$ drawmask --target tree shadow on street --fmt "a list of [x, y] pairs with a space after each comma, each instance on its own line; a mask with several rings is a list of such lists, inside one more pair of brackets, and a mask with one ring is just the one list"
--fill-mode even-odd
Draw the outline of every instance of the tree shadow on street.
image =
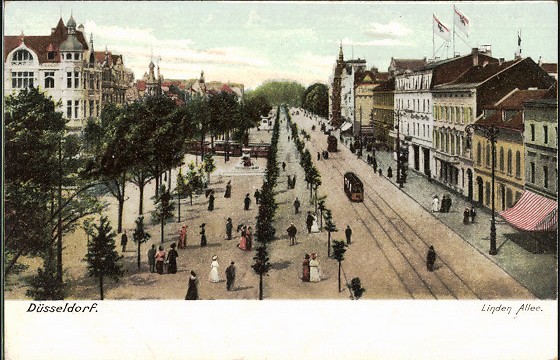
[[535, 233], [517, 232], [515, 233], [504, 234], [505, 237], [527, 251], [533, 254], [557, 254], [558, 245], [557, 242], [556, 233], [550, 233], [541, 232]]
[[255, 287], [253, 286], [245, 286], [241, 287], [236, 287], [232, 290], [235, 291], [241, 291], [251, 289]]
[[274, 262], [270, 264], [270, 268], [274, 270], [283, 270], [288, 268], [294, 262], [290, 261], [285, 260], [287, 261], [275, 262]]

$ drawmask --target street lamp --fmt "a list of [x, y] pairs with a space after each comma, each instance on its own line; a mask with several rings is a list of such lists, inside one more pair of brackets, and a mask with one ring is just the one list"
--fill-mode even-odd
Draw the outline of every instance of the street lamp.
[[495, 145], [498, 135], [498, 128], [493, 125], [485, 126], [487, 125], [474, 124], [470, 124], [465, 127], [465, 129], [468, 133], [469, 130], [480, 131], [484, 137], [490, 141], [491, 145], [491, 157], [492, 161], [491, 170], [491, 208], [492, 212], [490, 230], [490, 246], [489, 255], [497, 255], [496, 240], [495, 210], [494, 200], [495, 202]]

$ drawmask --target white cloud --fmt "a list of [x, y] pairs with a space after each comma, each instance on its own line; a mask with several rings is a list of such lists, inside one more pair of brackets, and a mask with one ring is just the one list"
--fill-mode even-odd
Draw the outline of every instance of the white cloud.
[[396, 21], [392, 21], [386, 24], [378, 23], [370, 23], [369, 28], [365, 30], [366, 34], [374, 38], [382, 39], [388, 37], [394, 38], [399, 37], [403, 37], [409, 35], [413, 33], [413, 31], [405, 25]]

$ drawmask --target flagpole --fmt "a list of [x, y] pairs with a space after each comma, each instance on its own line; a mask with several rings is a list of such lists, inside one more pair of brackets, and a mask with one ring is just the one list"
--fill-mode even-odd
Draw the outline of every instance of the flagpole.
[[452, 56], [454, 59], [455, 55], [455, 6], [453, 6], [453, 12], [452, 16], [453, 22], [453, 52]]
[[432, 20], [432, 40], [433, 50], [433, 54], [432, 59], [436, 60], [435, 59], [435, 41], [434, 24], [434, 20]]

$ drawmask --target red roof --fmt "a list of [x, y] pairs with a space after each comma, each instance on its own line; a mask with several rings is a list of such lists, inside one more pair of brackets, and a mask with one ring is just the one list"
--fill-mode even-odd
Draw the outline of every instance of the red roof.
[[476, 121], [476, 125], [492, 126], [500, 128], [504, 128], [513, 130], [523, 132], [524, 128], [523, 121], [523, 113], [521, 110], [515, 113], [514, 115], [507, 119], [504, 119], [504, 114], [505, 112], [500, 109], [495, 112], [489, 116]]
[[[48, 60], [47, 57], [48, 50], [53, 48], [58, 49], [61, 43], [65, 41], [68, 36], [68, 30], [60, 18], [56, 28], [54, 28], [51, 35], [43, 36], [27, 36], [23, 35], [13, 36], [4, 36], [4, 61], [5, 63], [9, 53], [20, 45], [23, 41], [27, 47], [33, 50], [38, 56], [39, 63], [54, 62], [59, 62], [60, 58], [59, 53], [57, 53], [54, 60]], [[77, 39], [82, 45], [85, 51], [89, 49], [88, 45], [83, 33], [80, 31], [76, 31]]]
[[146, 82], [143, 80], [138, 80], [136, 83], [136, 88], [140, 91], [144, 91], [146, 88]]
[[523, 102], [530, 100], [543, 98], [549, 93], [549, 89], [538, 89], [522, 90], [516, 89], [505, 97], [496, 103], [492, 105], [485, 107], [487, 109], [498, 109], [517, 110], [521, 110], [523, 106]]
[[543, 63], [539, 66], [548, 73], [558, 73], [558, 64], [556, 63]]
[[220, 90], [221, 91], [223, 91], [231, 94], [232, 92], [233, 94], [233, 90], [226, 84], [223, 84], [223, 85]]

